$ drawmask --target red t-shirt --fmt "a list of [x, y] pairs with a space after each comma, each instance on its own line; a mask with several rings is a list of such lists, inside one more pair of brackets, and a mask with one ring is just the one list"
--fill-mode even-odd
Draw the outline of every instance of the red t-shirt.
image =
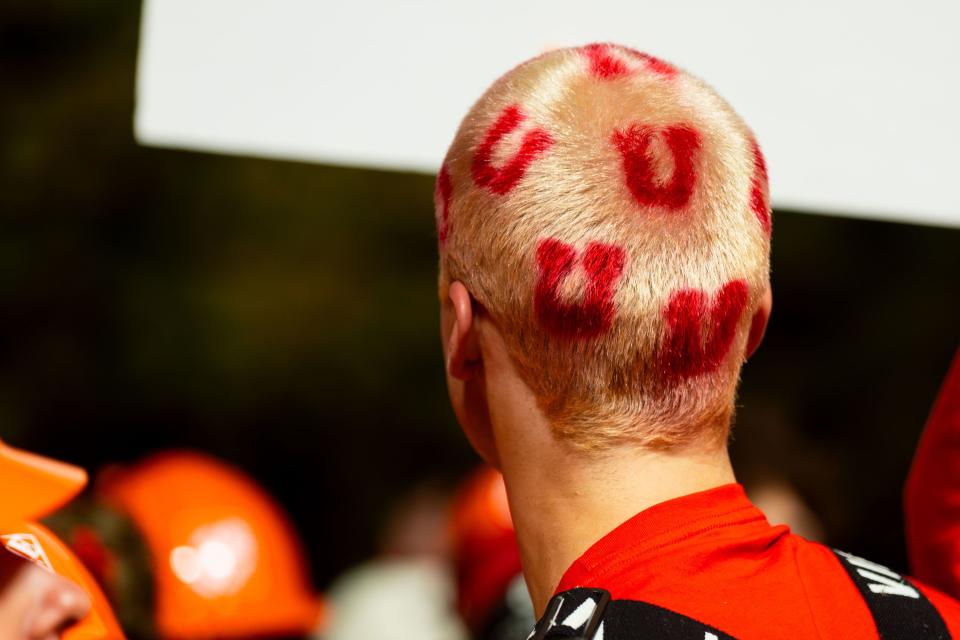
[[[787, 526], [771, 526], [761, 512], [749, 502], [740, 484], [731, 484], [657, 504], [623, 523], [587, 550], [565, 573], [557, 589], [557, 593], [580, 586], [606, 589], [614, 600], [637, 600], [662, 607], [699, 621], [742, 640], [795, 640], [809, 638], [878, 639], [877, 628], [862, 596], [832, 550], [792, 534]], [[960, 603], [930, 588], [914, 583], [940, 613], [953, 637], [960, 638]]]

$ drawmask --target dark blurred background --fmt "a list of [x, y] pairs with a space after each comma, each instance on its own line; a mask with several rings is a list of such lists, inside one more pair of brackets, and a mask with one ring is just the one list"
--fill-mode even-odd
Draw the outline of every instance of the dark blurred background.
[[[118, 1], [57, 3], [34, 0], [0, 4], [0, 131], [0, 213], [0, 438], [95, 469], [107, 462], [133, 460], [155, 449], [195, 447], [233, 461], [255, 475], [286, 507], [309, 545], [317, 586], [374, 552], [379, 528], [397, 497], [424, 481], [449, 484], [476, 463], [447, 406], [438, 338], [431, 177], [143, 148], [131, 136], [140, 3]], [[960, 231], [776, 211], [773, 256], [775, 310], [765, 344], [744, 371], [733, 450], [742, 480], [778, 476], [791, 482], [823, 520], [828, 543], [905, 570], [900, 491], [919, 432], [960, 335]]]

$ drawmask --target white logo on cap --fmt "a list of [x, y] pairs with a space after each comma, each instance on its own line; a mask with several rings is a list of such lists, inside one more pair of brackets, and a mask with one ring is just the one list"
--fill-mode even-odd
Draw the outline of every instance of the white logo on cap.
[[20, 533], [0, 536], [0, 541], [7, 550], [16, 555], [38, 565], [47, 570], [53, 572], [53, 567], [45, 551], [37, 538], [34, 534], [26, 533]]

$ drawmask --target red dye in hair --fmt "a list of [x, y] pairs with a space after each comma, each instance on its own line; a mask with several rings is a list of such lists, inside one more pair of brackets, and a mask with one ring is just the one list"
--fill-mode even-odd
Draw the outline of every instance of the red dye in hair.
[[573, 304], [563, 302], [560, 297], [560, 286], [573, 270], [577, 261], [577, 251], [571, 246], [555, 239], [545, 239], [539, 243], [536, 254], [539, 270], [539, 276], [535, 297], [535, 311], [539, 320], [551, 333], [565, 338], [584, 339], [598, 336], [610, 328], [615, 312], [613, 297], [616, 285], [622, 275], [626, 261], [626, 253], [622, 247], [595, 242], [588, 243], [580, 261], [588, 281], [582, 300]]
[[545, 129], [537, 128], [529, 131], [524, 135], [519, 149], [501, 168], [495, 168], [491, 163], [494, 147], [507, 135], [516, 129], [527, 118], [518, 105], [511, 105], [504, 110], [488, 131], [475, 153], [472, 164], [472, 172], [474, 180], [478, 186], [488, 189], [497, 195], [504, 195], [514, 188], [523, 177], [530, 164], [553, 145], [552, 137]]
[[590, 72], [599, 78], [606, 79], [627, 75], [630, 71], [626, 64], [618, 58], [611, 55], [610, 45], [596, 43], [584, 46], [581, 50], [583, 54], [587, 57], [590, 63]]
[[633, 56], [644, 62], [649, 70], [669, 78], [671, 78], [677, 75], [677, 70], [673, 65], [651, 55], [637, 50], [627, 48], [626, 50]]
[[435, 190], [435, 204], [438, 208], [437, 217], [437, 229], [439, 242], [441, 246], [444, 244], [447, 236], [449, 224], [449, 208], [452, 195], [452, 186], [448, 170], [445, 163], [441, 168], [436, 181]]
[[764, 189], [768, 182], [768, 178], [767, 169], [764, 157], [756, 141], [752, 141], [752, 146], [754, 161], [754, 173], [751, 186], [751, 208], [755, 214], [765, 232], [769, 235], [772, 230], [772, 226], [769, 211], [764, 196]]
[[[630, 74], [631, 70], [623, 60], [615, 55], [617, 50], [608, 44], [594, 43], [581, 48], [582, 53], [590, 60], [590, 70], [593, 75], [603, 79], [615, 78]], [[648, 70], [668, 78], [676, 77], [677, 69], [668, 63], [648, 54], [630, 48], [620, 47], [632, 57], [642, 62]]]
[[[701, 144], [699, 132], [685, 125], [671, 125], [658, 130], [651, 126], [634, 124], [625, 129], [614, 131], [612, 140], [622, 155], [626, 183], [637, 202], [645, 206], [659, 206], [674, 210], [684, 207], [692, 196], [697, 179], [694, 156], [699, 151]], [[658, 181], [650, 154], [650, 144], [658, 133], [662, 136], [673, 158], [673, 173], [667, 181]]]
[[735, 280], [725, 285], [709, 305], [707, 292], [697, 289], [685, 289], [674, 292], [664, 312], [668, 327], [668, 337], [659, 354], [659, 363], [665, 378], [674, 382], [714, 371], [720, 366], [729, 351], [748, 297], [748, 288], [744, 280]]
[[759, 345], [763, 337], [768, 316], [765, 310], [761, 308], [756, 311], [751, 319], [751, 324], [748, 336], [746, 352], [748, 358], [754, 352]]

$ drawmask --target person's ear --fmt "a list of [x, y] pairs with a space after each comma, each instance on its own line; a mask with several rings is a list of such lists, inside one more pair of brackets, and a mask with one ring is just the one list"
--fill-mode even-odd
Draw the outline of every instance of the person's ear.
[[745, 357], [750, 358], [759, 346], [761, 342], [765, 332], [772, 309], [772, 287], [768, 284], [759, 307], [755, 312], [752, 319], [747, 342]]
[[441, 306], [441, 328], [448, 390], [452, 408], [463, 431], [476, 452], [489, 464], [498, 465], [498, 458], [488, 406], [485, 374], [481, 352], [480, 326], [478, 312], [483, 309], [472, 297], [463, 283], [456, 281], [449, 285], [446, 298]]
[[450, 376], [461, 381], [467, 380], [475, 375], [481, 366], [481, 359], [476, 327], [476, 318], [474, 312], [473, 301], [468, 290], [461, 282], [455, 281], [448, 287], [448, 293], [452, 315], [452, 325], [447, 339], [446, 352], [446, 366]]

